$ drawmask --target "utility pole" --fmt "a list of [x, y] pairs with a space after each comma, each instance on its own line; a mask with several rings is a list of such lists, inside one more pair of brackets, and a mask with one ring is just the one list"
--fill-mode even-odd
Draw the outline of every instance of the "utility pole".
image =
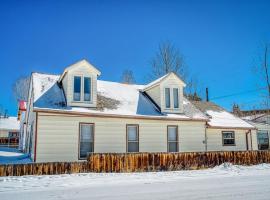
[[208, 86], [206, 89], [206, 101], [208, 102], [209, 101], [209, 97]]

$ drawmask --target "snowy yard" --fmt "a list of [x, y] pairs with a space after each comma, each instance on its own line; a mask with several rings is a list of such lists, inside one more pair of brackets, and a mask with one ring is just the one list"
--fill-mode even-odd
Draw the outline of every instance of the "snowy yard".
[[93, 200], [98, 199], [118, 199], [116, 200], [126, 199], [198, 199], [202, 200], [207, 199], [223, 199], [221, 200], [233, 199], [250, 200], [269, 199], [270, 193], [270, 164], [264, 164], [248, 167], [225, 164], [212, 169], [192, 171], [164, 172], [150, 173], [98, 174], [94, 173], [66, 175], [42, 176], [8, 177], [0, 177], [0, 194], [1, 200], [22, 199], [20, 200], [29, 199], [89, 199]]

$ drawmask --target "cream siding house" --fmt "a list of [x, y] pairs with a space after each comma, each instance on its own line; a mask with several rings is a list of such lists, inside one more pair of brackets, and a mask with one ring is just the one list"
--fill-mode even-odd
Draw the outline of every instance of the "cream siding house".
[[254, 150], [258, 149], [257, 145], [256, 128], [252, 125], [227, 111], [212, 102], [194, 101], [192, 103], [205, 114], [209, 117], [209, 121], [207, 123], [206, 133], [207, 151], [237, 151]]
[[[65, 161], [76, 161], [86, 159], [87, 154], [94, 152], [100, 153], [105, 152], [119, 153], [132, 152], [175, 152], [206, 151], [210, 146], [212, 150], [220, 150], [224, 148], [217, 142], [219, 136], [207, 137], [209, 117], [184, 97], [183, 92], [185, 84], [176, 74], [170, 73], [146, 85], [131, 85], [113, 82], [98, 80], [101, 72], [87, 61], [83, 60], [66, 68], [61, 76], [36, 73], [32, 74], [26, 117], [27, 151], [31, 153], [33, 161], [38, 162]], [[237, 134], [239, 145], [231, 150], [244, 149], [246, 139], [240, 130]], [[244, 129], [243, 134], [255, 127], [251, 126]], [[211, 144], [206, 141], [212, 139]]]

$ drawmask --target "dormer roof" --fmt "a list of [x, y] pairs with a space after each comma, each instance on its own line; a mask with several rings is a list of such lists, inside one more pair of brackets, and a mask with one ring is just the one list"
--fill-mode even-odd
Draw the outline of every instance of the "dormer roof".
[[100, 76], [101, 74], [101, 72], [88, 61], [86, 59], [82, 59], [84, 60], [81, 60], [67, 67], [62, 74], [59, 79], [58, 82], [61, 82], [65, 76], [67, 72], [73, 69], [81, 66], [85, 66], [89, 67], [90, 70], [97, 74], [97, 76]]
[[183, 81], [182, 80], [178, 75], [173, 72], [170, 72], [161, 77], [153, 81], [146, 85], [143, 89], [143, 91], [146, 91], [158, 85], [165, 80], [171, 76], [175, 76], [178, 80], [180, 84], [184, 87], [186, 86], [185, 82]]

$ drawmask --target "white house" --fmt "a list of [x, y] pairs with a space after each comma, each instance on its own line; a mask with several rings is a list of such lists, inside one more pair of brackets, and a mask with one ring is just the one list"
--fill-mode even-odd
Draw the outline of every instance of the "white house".
[[0, 147], [16, 147], [18, 146], [19, 130], [19, 123], [20, 123], [17, 118], [18, 117], [6, 116], [0, 116]]
[[[196, 107], [184, 97], [183, 92], [185, 84], [175, 73], [169, 73], [146, 85], [131, 85], [113, 82], [98, 80], [101, 72], [84, 59], [66, 68], [61, 75], [55, 75], [36, 73], [32, 73], [25, 117], [26, 128], [25, 132], [26, 138], [26, 149], [31, 155], [34, 162], [54, 161], [74, 161], [86, 159], [87, 154], [93, 152], [182, 152], [216, 150], [237, 150], [256, 149], [257, 145], [253, 133], [253, 126], [236, 117], [237, 125], [227, 119], [227, 114], [223, 120], [218, 115], [209, 116]], [[234, 131], [233, 136], [227, 131]], [[219, 126], [214, 126], [217, 121]]]

